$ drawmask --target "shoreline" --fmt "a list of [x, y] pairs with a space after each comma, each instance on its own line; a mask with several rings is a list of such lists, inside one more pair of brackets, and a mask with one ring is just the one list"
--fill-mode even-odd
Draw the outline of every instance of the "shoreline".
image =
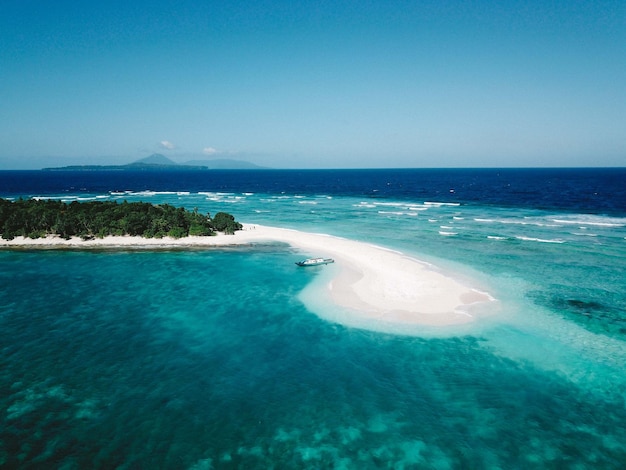
[[366, 243], [333, 236], [253, 224], [243, 224], [243, 229], [232, 235], [219, 234], [214, 236], [156, 239], [126, 236], [111, 236], [100, 239], [83, 240], [77, 237], [67, 240], [53, 236], [37, 239], [18, 237], [12, 240], [0, 240], [0, 249], [56, 249], [60, 248], [77, 249], [148, 249], [203, 248], [252, 245], [261, 242], [279, 242], [321, 255], [333, 257], [339, 273], [326, 285], [326, 293], [335, 305], [346, 309], [359, 318], [389, 324], [444, 326], [464, 324], [477, 320], [471, 311], [474, 305], [485, 304], [494, 300], [489, 294], [479, 291], [437, 271], [433, 266], [393, 250]]

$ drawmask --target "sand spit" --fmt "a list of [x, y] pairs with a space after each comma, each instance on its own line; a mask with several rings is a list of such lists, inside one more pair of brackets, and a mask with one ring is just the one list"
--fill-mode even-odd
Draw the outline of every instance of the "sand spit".
[[471, 311], [471, 306], [494, 300], [488, 294], [481, 292], [437, 271], [433, 266], [389, 249], [344, 238], [252, 224], [244, 224], [244, 229], [233, 235], [219, 235], [211, 237], [198, 237], [150, 239], [126, 236], [87, 240], [76, 238], [68, 240], [51, 236], [40, 239], [18, 237], [9, 241], [0, 239], [0, 247], [26, 248], [138, 248], [212, 247], [246, 245], [262, 242], [282, 242], [320, 256], [329, 256], [335, 258], [339, 274], [328, 283], [329, 293], [335, 303], [364, 318], [389, 323], [443, 326], [470, 322], [475, 319]]

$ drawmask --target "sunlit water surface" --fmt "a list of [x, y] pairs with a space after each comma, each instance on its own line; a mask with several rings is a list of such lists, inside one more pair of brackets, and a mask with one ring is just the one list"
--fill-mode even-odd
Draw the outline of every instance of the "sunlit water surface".
[[[214, 190], [214, 185], [192, 190], [182, 182], [176, 191], [112, 188], [96, 191], [83, 188], [23, 194], [72, 200], [110, 199], [173, 204], [208, 212], [228, 211], [242, 221], [343, 236], [395, 249], [428, 262], [491, 293], [497, 300], [490, 315], [462, 328], [391, 327], [378, 331], [341, 325], [341, 313], [316, 295], [337, 267], [300, 269], [293, 262], [311, 254], [280, 244], [265, 243], [243, 248], [162, 251], [98, 250], [0, 250], [0, 360], [0, 467], [11, 468], [536, 468], [622, 468], [626, 459], [626, 218], [620, 214], [482, 204], [445, 194], [442, 198], [346, 194], [335, 191]], [[317, 301], [325, 311], [320, 317], [309, 308]]]

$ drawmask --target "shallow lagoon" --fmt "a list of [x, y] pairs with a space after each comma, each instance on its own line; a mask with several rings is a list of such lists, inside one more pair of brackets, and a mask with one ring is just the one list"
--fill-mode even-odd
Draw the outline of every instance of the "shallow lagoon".
[[354, 238], [397, 249], [479, 281], [500, 300], [498, 312], [466, 330], [426, 330], [392, 334], [347, 327], [309, 312], [301, 300], [311, 283], [323, 281], [324, 269], [300, 270], [293, 263], [307, 254], [277, 243], [245, 249], [172, 251], [1, 251], [0, 325], [3, 332], [2, 346], [0, 456], [6, 467], [112, 468], [154, 467], [173, 468], [398, 468], [416, 466], [443, 468], [587, 467], [619, 468], [626, 459], [625, 289], [626, 221], [622, 216], [464, 203], [458, 205], [424, 204], [426, 198], [372, 198], [330, 194], [189, 191], [116, 194], [78, 191], [52, 197], [99, 197], [168, 202], [213, 213], [224, 209], [243, 221], [284, 226]]

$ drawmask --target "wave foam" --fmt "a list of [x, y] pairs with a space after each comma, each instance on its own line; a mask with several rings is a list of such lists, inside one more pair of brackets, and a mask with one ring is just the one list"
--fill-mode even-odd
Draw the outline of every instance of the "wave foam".
[[429, 201], [422, 203], [427, 206], [439, 207], [444, 206], [452, 206], [454, 207], [462, 205], [459, 203], [449, 203], [443, 202]]
[[404, 215], [404, 212], [396, 211], [378, 211], [379, 214], [396, 215]]
[[562, 224], [571, 224], [583, 226], [610, 227], [626, 227], [626, 219], [622, 218], [603, 217], [590, 215], [588, 216], [577, 216], [570, 218], [566, 218], [552, 219], [554, 222]]
[[519, 240], [526, 241], [531, 241], [543, 243], [553, 243], [560, 244], [565, 243], [565, 241], [561, 239], [544, 239], [531, 237], [521, 236], [516, 236], [515, 238]]

